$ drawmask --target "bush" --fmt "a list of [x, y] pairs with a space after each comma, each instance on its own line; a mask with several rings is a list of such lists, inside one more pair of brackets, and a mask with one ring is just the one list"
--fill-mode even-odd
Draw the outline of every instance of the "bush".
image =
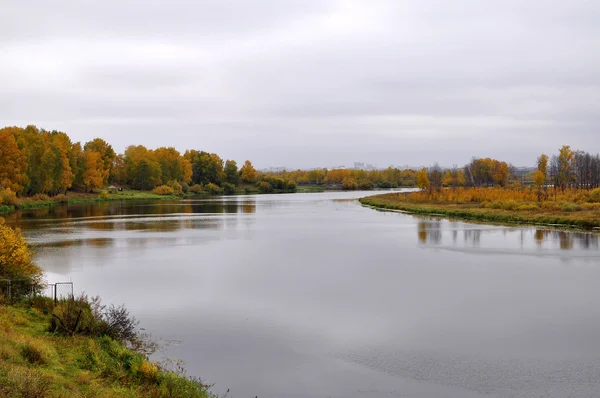
[[0, 190], [0, 203], [7, 205], [13, 206], [17, 206], [21, 204], [21, 200], [17, 197], [16, 193], [14, 192], [9, 188], [4, 188], [6, 189]]
[[169, 181], [166, 185], [173, 189], [173, 190], [175, 194], [179, 194], [183, 193], [182, 187], [177, 181], [173, 180], [171, 181]]
[[207, 192], [212, 195], [217, 195], [222, 193], [222, 189], [217, 185], [213, 183], [209, 183], [208, 185], [207, 183], [206, 190]]
[[356, 180], [354, 178], [350, 177], [347, 177], [342, 180], [342, 186], [344, 190], [354, 190], [358, 189], [358, 184]]
[[597, 188], [591, 191], [587, 200], [591, 203], [600, 203], [600, 188]]
[[54, 308], [50, 322], [50, 326], [49, 331], [55, 333], [71, 336], [78, 334], [89, 335], [95, 335], [99, 327], [98, 323], [93, 314], [89, 303], [86, 296], [83, 295], [77, 298], [72, 297], [62, 301]]
[[108, 191], [104, 190], [102, 190], [99, 196], [99, 198], [103, 199], [107, 199], [109, 196], [109, 195]]
[[361, 179], [363, 180], [358, 181], [358, 188], [361, 190], [369, 190], [374, 188], [373, 183], [365, 179]]
[[181, 182], [181, 188], [183, 193], [188, 193], [190, 188], [188, 184], [184, 182]]
[[257, 184], [257, 187], [260, 193], [269, 193], [273, 192], [273, 188], [271, 184], [265, 181], [262, 181]]
[[40, 202], [44, 202], [49, 201], [51, 200], [49, 196], [45, 194], [41, 194], [39, 193], [29, 198], [33, 201]]
[[579, 210], [578, 206], [572, 203], [567, 203], [563, 205], [562, 210], [566, 212], [574, 212]]
[[152, 190], [152, 193], [158, 195], [174, 195], [175, 193], [175, 191], [170, 187], [166, 185], [162, 185], [157, 187]]
[[226, 195], [232, 195], [236, 193], [236, 189], [235, 185], [232, 184], [227, 182], [223, 182], [222, 185], [223, 190]]
[[189, 191], [195, 194], [200, 194], [204, 193], [204, 187], [201, 185], [203, 184], [194, 184], [196, 185], [192, 185], [189, 189]]
[[58, 194], [60, 195], [56, 195], [53, 199], [55, 202], [62, 203], [68, 203], [69, 199], [67, 195], [63, 194]]

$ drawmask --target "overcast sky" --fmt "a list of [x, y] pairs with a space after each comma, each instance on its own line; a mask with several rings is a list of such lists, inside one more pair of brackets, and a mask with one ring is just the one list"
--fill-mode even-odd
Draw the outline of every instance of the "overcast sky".
[[251, 159], [256, 166], [306, 167], [348, 165], [358, 161], [380, 165], [464, 164], [473, 156], [494, 157], [520, 165], [531, 165], [542, 151], [554, 153], [562, 143], [593, 152], [600, 151], [600, 1], [588, 0], [339, 0], [317, 0], [63, 1], [2, 0], [0, 15], [0, 124], [24, 126], [28, 124], [67, 132], [75, 141], [86, 141], [100, 135], [121, 152], [129, 144], [201, 149], [240, 161]]

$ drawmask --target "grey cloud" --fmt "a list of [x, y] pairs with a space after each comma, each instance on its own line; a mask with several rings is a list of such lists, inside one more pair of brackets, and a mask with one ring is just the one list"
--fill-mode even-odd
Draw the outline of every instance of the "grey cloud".
[[600, 56], [600, 4], [588, 1], [441, 1], [351, 1], [286, 1], [270, 0], [145, 2], [132, 1], [78, 2], [8, 1], [0, 17], [0, 48], [4, 59], [0, 66], [0, 121], [4, 124], [31, 124], [67, 131], [75, 140], [86, 140], [101, 134], [119, 150], [130, 144], [163, 145], [211, 150], [240, 161], [250, 157], [259, 167], [279, 165], [294, 167], [336, 166], [358, 160], [380, 165], [462, 164], [473, 156], [494, 156], [519, 164], [532, 164], [541, 151], [552, 152], [565, 143], [594, 152], [600, 151], [600, 141], [595, 139], [600, 121]]

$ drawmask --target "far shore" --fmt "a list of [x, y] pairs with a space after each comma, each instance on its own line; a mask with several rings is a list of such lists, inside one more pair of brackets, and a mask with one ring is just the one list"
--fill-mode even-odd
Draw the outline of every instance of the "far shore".
[[600, 218], [597, 211], [578, 211], [574, 212], [539, 210], [513, 210], [485, 208], [476, 203], [441, 203], [433, 201], [417, 203], [406, 201], [404, 194], [390, 193], [371, 196], [359, 199], [360, 203], [366, 206], [382, 210], [405, 212], [411, 214], [435, 216], [446, 218], [495, 224], [528, 225], [541, 225], [553, 228], [575, 228], [589, 231], [600, 232]]

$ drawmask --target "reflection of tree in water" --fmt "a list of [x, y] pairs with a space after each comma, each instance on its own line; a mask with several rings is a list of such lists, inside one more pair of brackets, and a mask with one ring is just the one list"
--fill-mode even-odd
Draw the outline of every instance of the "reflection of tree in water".
[[420, 242], [424, 244], [427, 243], [438, 245], [441, 244], [442, 237], [441, 224], [441, 220], [421, 220], [418, 224], [418, 238]]
[[465, 243], [469, 242], [474, 246], [478, 246], [480, 245], [481, 237], [482, 232], [481, 229], [465, 229], [463, 233], [464, 237], [464, 241]]
[[598, 250], [600, 247], [600, 235], [589, 233], [561, 231], [545, 230], [539, 229], [535, 231], [534, 238], [538, 247], [541, 247], [544, 241], [553, 242], [558, 242], [560, 249], [565, 250], [573, 249], [576, 243], [578, 243], [578, 247], [582, 249], [591, 250], [589, 249]]

